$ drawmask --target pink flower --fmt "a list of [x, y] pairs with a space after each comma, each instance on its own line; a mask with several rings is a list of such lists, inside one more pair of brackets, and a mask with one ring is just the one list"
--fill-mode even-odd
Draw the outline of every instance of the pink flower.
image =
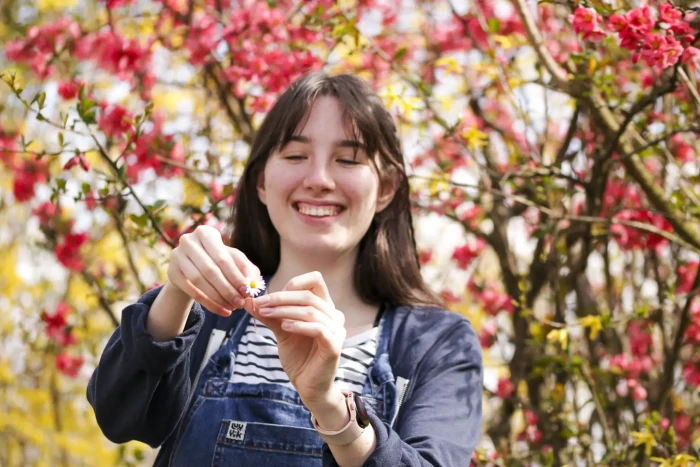
[[659, 17], [661, 21], [666, 23], [669, 25], [674, 25], [677, 21], [681, 19], [682, 15], [680, 11], [675, 9], [672, 4], [668, 3], [664, 3], [659, 6]]
[[482, 348], [487, 349], [491, 347], [495, 343], [497, 339], [497, 335], [498, 327], [495, 321], [485, 321], [482, 325], [479, 334], [479, 338]]
[[56, 358], [56, 365], [60, 372], [72, 378], [78, 377], [77, 376], [84, 363], [84, 358], [77, 356], [72, 356], [68, 354], [64, 353], [59, 353]]
[[637, 401], [642, 401], [647, 399], [647, 391], [644, 387], [640, 385], [636, 385], [633, 390], [632, 393], [632, 398]]
[[79, 165], [85, 172], [89, 171], [90, 166], [88, 161], [84, 154], [78, 154], [73, 157], [67, 161], [63, 168], [65, 170], [70, 170], [73, 166]]
[[106, 0], [106, 7], [111, 10], [114, 9], [121, 7], [126, 6], [134, 2], [134, 0]]
[[87, 242], [88, 238], [87, 233], [82, 233], [78, 234], [70, 234], [66, 235], [61, 243], [57, 244], [54, 250], [57, 259], [67, 268], [74, 271], [79, 272], [83, 269], [83, 263], [80, 254], [80, 249], [83, 244]]
[[117, 104], [113, 105], [105, 105], [101, 116], [98, 121], [98, 125], [104, 132], [107, 137], [120, 137], [131, 129], [131, 125], [126, 120], [127, 118], [131, 119], [132, 117], [123, 106]]
[[585, 40], [598, 41], [605, 37], [605, 31], [599, 27], [603, 20], [603, 19], [593, 8], [587, 8], [579, 7], [575, 10], [574, 14], [569, 16], [569, 21], [573, 23], [574, 31], [579, 34], [583, 34], [583, 39]]
[[60, 215], [60, 210], [58, 206], [50, 201], [46, 201], [32, 210], [32, 215], [38, 217], [40, 225], [43, 227], [49, 226], [54, 219]]
[[65, 100], [69, 100], [77, 97], [78, 93], [81, 83], [74, 81], [60, 81], [58, 85], [58, 94]]
[[511, 382], [509, 378], [502, 378], [499, 379], [497, 388], [496, 392], [496, 396], [502, 399], [506, 399], [510, 397], [515, 390], [515, 385]]
[[483, 239], [477, 238], [473, 243], [469, 243], [460, 247], [456, 248], [452, 256], [460, 269], [467, 269], [471, 263], [483, 250], [487, 245]]

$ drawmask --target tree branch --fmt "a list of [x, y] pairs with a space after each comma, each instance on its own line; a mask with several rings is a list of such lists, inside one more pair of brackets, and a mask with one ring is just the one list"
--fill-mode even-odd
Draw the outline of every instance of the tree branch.
[[546, 48], [544, 41], [527, 5], [525, 0], [511, 0], [519, 14], [528, 38], [531, 45], [537, 54], [540, 60], [551, 76], [553, 81], [563, 92], [570, 92], [570, 84], [569, 75], [554, 59]]

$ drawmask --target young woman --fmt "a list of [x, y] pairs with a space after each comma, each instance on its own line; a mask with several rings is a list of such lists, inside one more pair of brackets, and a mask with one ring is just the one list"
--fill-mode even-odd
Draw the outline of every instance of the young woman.
[[[421, 278], [413, 232], [408, 185], [397, 129], [379, 97], [354, 76], [312, 73], [297, 81], [281, 96], [261, 126], [239, 186], [232, 218], [232, 235], [226, 245], [217, 230], [205, 226], [183, 236], [171, 256], [167, 282], [123, 310], [121, 325], [112, 336], [89, 383], [87, 395], [103, 433], [115, 443], [138, 440], [160, 449], [155, 466], [205, 466], [467, 466], [479, 437], [481, 421], [482, 358], [479, 342], [468, 320], [444, 310]], [[256, 294], [254, 279], [261, 277], [268, 283], [264, 293]]]

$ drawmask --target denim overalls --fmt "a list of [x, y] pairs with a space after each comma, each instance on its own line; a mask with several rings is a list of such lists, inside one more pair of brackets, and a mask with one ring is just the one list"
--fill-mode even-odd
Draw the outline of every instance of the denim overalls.
[[[244, 466], [297, 467], [321, 466], [323, 442], [311, 424], [309, 410], [303, 405], [297, 391], [274, 383], [247, 384], [231, 382], [237, 349], [251, 316], [246, 313], [239, 321], [229, 336], [205, 366], [195, 389], [194, 401], [178, 429], [170, 463], [171, 467], [184, 467], [201, 466], [222, 467]], [[391, 421], [396, 405], [397, 393], [394, 376], [390, 367], [388, 350], [394, 312], [388, 306], [380, 322], [376, 356], [369, 368], [362, 394], [368, 406], [384, 421]]]

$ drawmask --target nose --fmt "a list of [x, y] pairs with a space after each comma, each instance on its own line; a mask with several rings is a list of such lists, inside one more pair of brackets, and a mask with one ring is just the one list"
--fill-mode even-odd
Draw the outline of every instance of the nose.
[[308, 172], [304, 179], [304, 187], [314, 191], [329, 191], [335, 189], [335, 184], [334, 179], [324, 158], [314, 158], [313, 163], [308, 165]]

